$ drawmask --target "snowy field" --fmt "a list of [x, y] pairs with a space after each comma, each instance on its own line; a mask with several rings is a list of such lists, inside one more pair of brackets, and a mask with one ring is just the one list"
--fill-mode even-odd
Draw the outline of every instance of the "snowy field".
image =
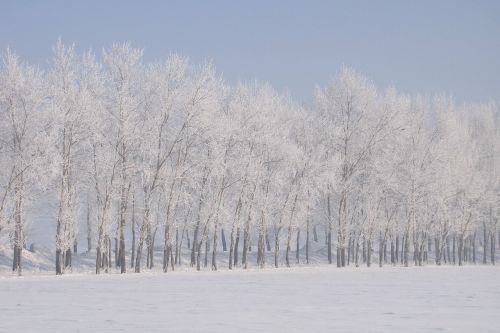
[[206, 272], [182, 271], [164, 274], [159, 273], [94, 275], [80, 274], [54, 276], [0, 277], [0, 332], [228, 332], [500, 332], [500, 269], [496, 267], [467, 267], [355, 268], [340, 269], [324, 267]]

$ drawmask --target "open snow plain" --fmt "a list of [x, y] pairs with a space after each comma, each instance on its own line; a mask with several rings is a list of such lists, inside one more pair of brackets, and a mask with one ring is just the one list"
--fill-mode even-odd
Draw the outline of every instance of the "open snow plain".
[[500, 269], [496, 267], [467, 267], [353, 268], [341, 269], [322, 266], [286, 269], [244, 270], [208, 272], [179, 271], [166, 273], [118, 274], [101, 275], [79, 274], [60, 276], [30, 276], [18, 278], [13, 276], [0, 278], [0, 332], [180, 332], [461, 332], [500, 332]]

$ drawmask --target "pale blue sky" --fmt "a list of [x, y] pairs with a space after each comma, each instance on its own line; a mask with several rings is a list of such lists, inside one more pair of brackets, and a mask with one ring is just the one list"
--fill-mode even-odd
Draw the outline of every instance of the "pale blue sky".
[[500, 1], [421, 0], [417, 1], [273, 1], [269, 0], [237, 1], [124, 1], [112, 0], [58, 1], [0, 0], [0, 49], [9, 46], [25, 59], [44, 67], [50, 58], [52, 46], [60, 35], [65, 42], [75, 42], [80, 50], [91, 47], [98, 51], [114, 41], [130, 41], [134, 46], [144, 48], [146, 61], [162, 58], [175, 51], [197, 62], [210, 58], [229, 82], [254, 80], [268, 81], [280, 90], [288, 89], [297, 100], [310, 101], [316, 84], [324, 85], [345, 63], [370, 77], [380, 89], [393, 82], [403, 93], [452, 93], [458, 101], [486, 101], [492, 98], [500, 101]]

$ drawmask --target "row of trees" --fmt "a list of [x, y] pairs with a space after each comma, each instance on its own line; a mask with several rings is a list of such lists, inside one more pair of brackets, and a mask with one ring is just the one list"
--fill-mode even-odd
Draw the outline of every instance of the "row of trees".
[[276, 267], [283, 261], [288, 267], [303, 251], [306, 263], [310, 260], [311, 238], [325, 249], [325, 260], [340, 267], [372, 262], [372, 252], [378, 251], [379, 266], [385, 262], [422, 265], [426, 261], [462, 263], [466, 260], [476, 262], [476, 247], [484, 262], [494, 262], [500, 207], [500, 115], [494, 103], [457, 107], [449, 97], [406, 96], [391, 88], [380, 94], [369, 80], [345, 67], [325, 88], [317, 88], [314, 107], [309, 109], [293, 102], [289, 96], [277, 93], [268, 85], [242, 83], [230, 88], [217, 74], [211, 64], [194, 65], [176, 54], [159, 63], [145, 64], [142, 51], [125, 44], [115, 44], [103, 51], [99, 61], [91, 51], [80, 55], [58, 41], [50, 68], [45, 72], [24, 63], [8, 49], [3, 56], [0, 77], [0, 233], [7, 235], [13, 248], [13, 270], [21, 272], [22, 252], [26, 245], [26, 211], [41, 201], [54, 208], [55, 269], [58, 275], [71, 266], [79, 231], [86, 230], [89, 251], [95, 243], [97, 273], [109, 270], [113, 261], [123, 274], [129, 265], [137, 272], [154, 265], [155, 240], [162, 241], [164, 272], [181, 262], [182, 247], [190, 250], [190, 263], [199, 270], [204, 263], [216, 271], [221, 243], [230, 269], [238, 265], [247, 268], [252, 244], [257, 251], [257, 265], [263, 268], [270, 257]]

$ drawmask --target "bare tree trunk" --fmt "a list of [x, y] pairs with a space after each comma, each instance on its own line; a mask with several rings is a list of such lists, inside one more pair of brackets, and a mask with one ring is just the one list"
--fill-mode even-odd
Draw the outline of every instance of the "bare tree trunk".
[[235, 267], [236, 266], [238, 265], [238, 256], [239, 243], [240, 237], [240, 227], [237, 227], [236, 234], [234, 249], [234, 259], [233, 263]]
[[486, 223], [483, 219], [483, 264], [487, 264], [487, 251], [488, 237]]
[[107, 244], [108, 252], [108, 267], [106, 267], [110, 270], [112, 266], [112, 258], [111, 243], [111, 239], [108, 235], [107, 241], [108, 239], [108, 246]]
[[387, 263], [387, 243], [386, 239], [384, 239], [383, 246], [383, 255], [384, 263]]
[[300, 229], [297, 230], [296, 248], [296, 261], [298, 265], [300, 262]]
[[476, 230], [473, 235], [473, 237], [471, 241], [472, 243], [472, 260], [475, 265], [476, 263]]
[[351, 255], [351, 237], [352, 239], [351, 234], [348, 239], [347, 254], [347, 266], [349, 266]]
[[383, 267], [383, 253], [384, 243], [381, 233], [379, 236], [379, 267]]
[[450, 237], [448, 234], [443, 240], [445, 242], [444, 247], [447, 249], [443, 249], [444, 254], [443, 257], [445, 259], [445, 263], [447, 263], [451, 264], [452, 262], [451, 252]]
[[277, 228], [279, 229], [275, 230], [275, 243], [274, 256], [274, 260], [275, 268], [278, 268], [279, 264], [279, 233], [281, 228]]
[[87, 252], [91, 253], [90, 252], [92, 248], [92, 231], [90, 219], [90, 204], [88, 201], [87, 206], [87, 216], [86, 220], [87, 224]]
[[[179, 244], [179, 231], [177, 226], [176, 225], [175, 234], [175, 262], [176, 266], [178, 262]], [[183, 231], [184, 233], [184, 230]]]
[[114, 252], [115, 266], [118, 267], [119, 267], [120, 262], [119, 261], [119, 252], [118, 237], [115, 237], [114, 240]]
[[150, 262], [149, 269], [152, 269], [154, 266], [154, 252], [155, 238], [157, 230], [156, 226], [155, 229], [152, 234], [151, 239], [151, 241], [148, 247], [149, 252], [150, 256]]
[[404, 266], [407, 267], [409, 266], [409, 249], [410, 245], [409, 236], [409, 231], [407, 231], [405, 236], [404, 239]]
[[459, 234], [458, 247], [458, 262], [459, 266], [462, 266], [463, 264], [464, 245], [464, 236], [461, 232], [461, 234]]
[[210, 243], [208, 237], [207, 238], [205, 242], [205, 248], [204, 263], [204, 267], [208, 267], [208, 254], [210, 250]]
[[328, 263], [332, 265], [333, 260], [332, 259], [332, 226], [331, 201], [330, 194], [328, 194], [327, 198], [327, 202], [328, 222], [327, 241], [327, 245]]
[[437, 266], [441, 265], [441, 247], [439, 239], [440, 236], [436, 236], [435, 239], [435, 262]]
[[391, 256], [390, 254], [391, 261], [391, 263], [393, 266], [396, 262], [395, 256], [394, 241], [392, 237], [391, 238], [390, 250]]
[[262, 258], [263, 258], [263, 246], [264, 242], [262, 232], [259, 230], [257, 246], [257, 265], [259, 265], [260, 266]]
[[65, 255], [65, 268], [71, 268], [72, 264], [72, 253], [71, 249], [67, 249]]
[[397, 264], [399, 260], [399, 235], [396, 235], [395, 248], [395, 259], [394, 263]]
[[22, 252], [24, 240], [24, 234], [22, 216], [23, 205], [22, 188], [22, 178], [21, 176], [14, 188], [15, 201], [14, 216], [15, 227], [14, 228], [14, 246], [13, 267], [13, 271], [17, 271], [18, 275], [22, 275], [22, 267], [21, 263], [22, 257]]
[[311, 219], [307, 218], [306, 227], [306, 264], [309, 264], [309, 256], [310, 232], [310, 220]]
[[346, 225], [347, 213], [347, 195], [345, 191], [342, 191], [339, 205], [338, 218], [337, 245], [337, 267], [345, 267], [345, 248], [346, 232], [344, 229]]
[[371, 265], [371, 255], [372, 251], [371, 246], [371, 239], [369, 238], [366, 243], [367, 243], [367, 267], [370, 267]]
[[223, 250], [223, 252], [226, 252], [227, 250], [227, 245], [226, 240], [225, 233], [223, 228], [221, 228], [221, 239]]
[[264, 219], [264, 212], [261, 212], [261, 216], [259, 228], [258, 247], [257, 263], [261, 269], [265, 267], [265, 254], [266, 248], [265, 241], [266, 243], [267, 232]]
[[490, 256], [491, 254], [491, 262], [494, 266], [495, 264], [495, 232], [491, 233], [490, 250], [491, 248]]
[[235, 243], [234, 233], [235, 231], [235, 227], [234, 222], [231, 228], [230, 239], [229, 256], [228, 269], [231, 270], [233, 266], [234, 247], [235, 246], [234, 241]]
[[141, 267], [141, 260], [144, 243], [148, 230], [150, 209], [148, 200], [145, 200], [145, 205], [143, 218], [143, 222], [142, 222], [139, 234], [139, 240], [137, 245], [135, 265], [135, 271], [136, 273], [140, 273]]
[[246, 270], [247, 267], [247, 256], [250, 238], [250, 222], [251, 216], [250, 209], [246, 221], [244, 231], [243, 244], [242, 263], [242, 264]]
[[364, 235], [363, 237], [362, 246], [362, 259], [363, 263], [366, 263], [367, 259], [366, 243], [366, 239]]
[[355, 256], [355, 266], [358, 267], [359, 267], [359, 251], [360, 247], [359, 242], [359, 236], [357, 236], [356, 239]]
[[99, 274], [100, 272], [101, 267], [102, 265], [102, 261], [101, 263], [102, 258], [101, 249], [99, 245], [97, 245], [96, 252], [96, 274]]
[[132, 238], [131, 257], [131, 268], [134, 268], [135, 257], [136, 247], [136, 231], [135, 224], [136, 226], [135, 217], [135, 194], [132, 199], [132, 219], [131, 224]]
[[[216, 256], [217, 248], [218, 242], [217, 244], [218, 230], [218, 225], [217, 220], [214, 226], [213, 244], [211, 264], [212, 270], [217, 270]], [[221, 229], [221, 232], [223, 236], [223, 229]], [[223, 242], [225, 245], [225, 238]]]
[[123, 207], [121, 210], [124, 213], [121, 213], [120, 226], [119, 244], [118, 255], [118, 264], [117, 264], [120, 268], [120, 272], [121, 274], [126, 273], [125, 251], [125, 237], [124, 233], [125, 223], [126, 214], [125, 216], [126, 207], [124, 211]]
[[292, 228], [292, 224], [296, 206], [296, 203], [298, 198], [298, 194], [295, 195], [295, 196], [293, 205], [291, 211], [288, 226], [287, 242], [286, 255], [286, 266], [290, 268], [289, 252], [290, 254], [291, 248], [291, 244]]
[[200, 240], [198, 243], [194, 243], [194, 240], [193, 242], [193, 246], [197, 246], [197, 248], [195, 252], [196, 254], [196, 270], [199, 271], [201, 270], [201, 249], [203, 241], [204, 240]]
[[[193, 234], [193, 238], [191, 256], [191, 260], [190, 265], [193, 266], [195, 265], [197, 261], [196, 252], [198, 248], [198, 244], [199, 242], [198, 240], [200, 223], [201, 223], [200, 217], [198, 212], [198, 217], [197, 217], [195, 229]], [[201, 208], [202, 202], [200, 198], [200, 201], [199, 208]]]
[[452, 258], [453, 264], [456, 264], [456, 255], [455, 257], [456, 249], [456, 239], [455, 235], [453, 235], [452, 244]]
[[[179, 244], [178, 245], [176, 240], [176, 249], [175, 260], [175, 264], [182, 265], [182, 260], [181, 256], [182, 252], [182, 246], [184, 239], [184, 235], [186, 234], [187, 218], [187, 216], [190, 214], [186, 214], [183, 227], [182, 230]], [[187, 235], [188, 239], [190, 238]]]
[[165, 224], [164, 229], [163, 260], [162, 267], [164, 272], [167, 272], [169, 263], [170, 263], [170, 259], [172, 252], [172, 248], [170, 232], [170, 225], [168, 221], [166, 221]]

